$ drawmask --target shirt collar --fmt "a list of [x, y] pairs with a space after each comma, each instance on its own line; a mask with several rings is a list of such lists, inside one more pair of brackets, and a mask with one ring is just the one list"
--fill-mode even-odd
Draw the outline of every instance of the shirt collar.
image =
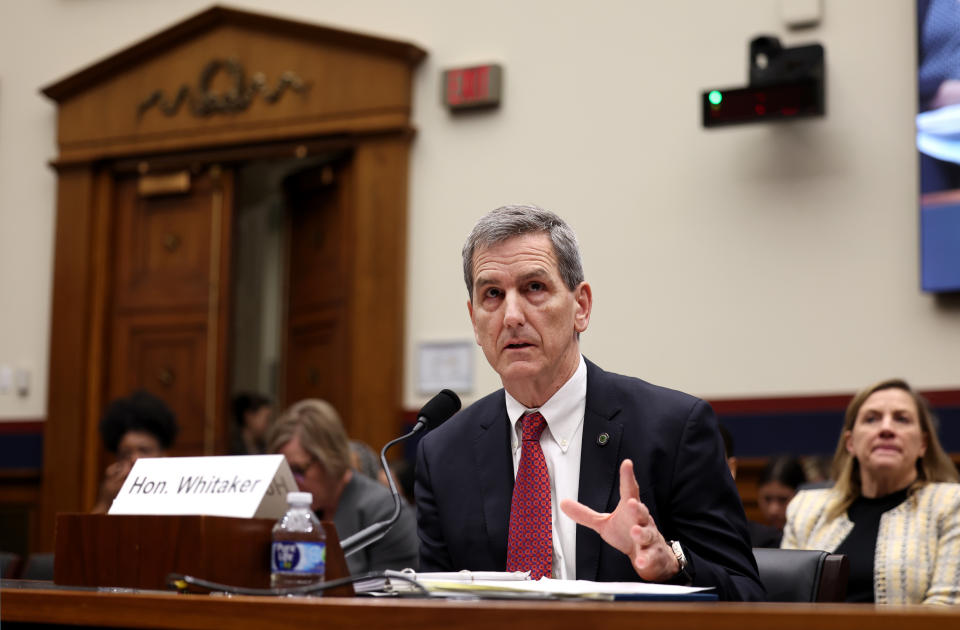
[[586, 363], [581, 353], [577, 369], [567, 382], [539, 409], [528, 409], [505, 391], [506, 406], [508, 418], [516, 434], [518, 423], [526, 412], [537, 410], [544, 416], [548, 429], [556, 442], [560, 445], [562, 452], [566, 451], [577, 428], [583, 420], [583, 414], [578, 412], [586, 398]]

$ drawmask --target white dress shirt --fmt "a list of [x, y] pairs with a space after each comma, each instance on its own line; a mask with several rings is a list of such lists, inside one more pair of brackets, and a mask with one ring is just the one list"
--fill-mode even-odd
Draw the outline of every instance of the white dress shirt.
[[576, 579], [576, 523], [559, 509], [559, 502], [565, 498], [578, 499], [579, 479], [587, 381], [585, 361], [581, 354], [578, 368], [570, 379], [539, 409], [528, 409], [506, 392], [507, 413], [514, 430], [510, 433], [515, 478], [521, 457], [522, 432], [521, 419], [528, 411], [539, 411], [546, 421], [547, 427], [541, 435], [540, 441], [550, 478], [552, 522], [553, 530], [553, 560], [552, 577], [562, 579]]

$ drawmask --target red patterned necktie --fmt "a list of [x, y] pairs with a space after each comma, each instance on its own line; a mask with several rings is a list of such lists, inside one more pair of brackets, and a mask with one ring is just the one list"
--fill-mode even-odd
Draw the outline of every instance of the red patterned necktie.
[[539, 412], [531, 412], [522, 417], [522, 451], [513, 493], [509, 526], [506, 571], [531, 571], [531, 580], [551, 576], [552, 564], [552, 523], [550, 481], [545, 459], [540, 444], [540, 436], [547, 423]]

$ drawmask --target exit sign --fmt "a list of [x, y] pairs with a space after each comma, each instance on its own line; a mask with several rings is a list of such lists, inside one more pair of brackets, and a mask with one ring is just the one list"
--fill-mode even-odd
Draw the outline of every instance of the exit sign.
[[492, 107], [500, 104], [501, 92], [502, 66], [496, 64], [446, 70], [443, 74], [443, 94], [444, 102], [451, 110], [481, 107]]

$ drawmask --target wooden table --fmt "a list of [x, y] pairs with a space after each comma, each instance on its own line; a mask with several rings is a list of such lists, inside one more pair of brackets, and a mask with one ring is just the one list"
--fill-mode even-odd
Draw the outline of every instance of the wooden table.
[[652, 629], [688, 630], [849, 630], [856, 627], [872, 630], [941, 630], [960, 627], [960, 608], [908, 607], [876, 607], [867, 605], [767, 604], [711, 602], [684, 603], [475, 601], [351, 598], [279, 598], [236, 596], [185, 595], [156, 592], [124, 593], [26, 588], [0, 588], [0, 619], [5, 630], [40, 626], [178, 629], [290, 629], [321, 628], [325, 630], [378, 628], [428, 630], [443, 628], [494, 630], [526, 623], [533, 630], [559, 629], [582, 630]]

